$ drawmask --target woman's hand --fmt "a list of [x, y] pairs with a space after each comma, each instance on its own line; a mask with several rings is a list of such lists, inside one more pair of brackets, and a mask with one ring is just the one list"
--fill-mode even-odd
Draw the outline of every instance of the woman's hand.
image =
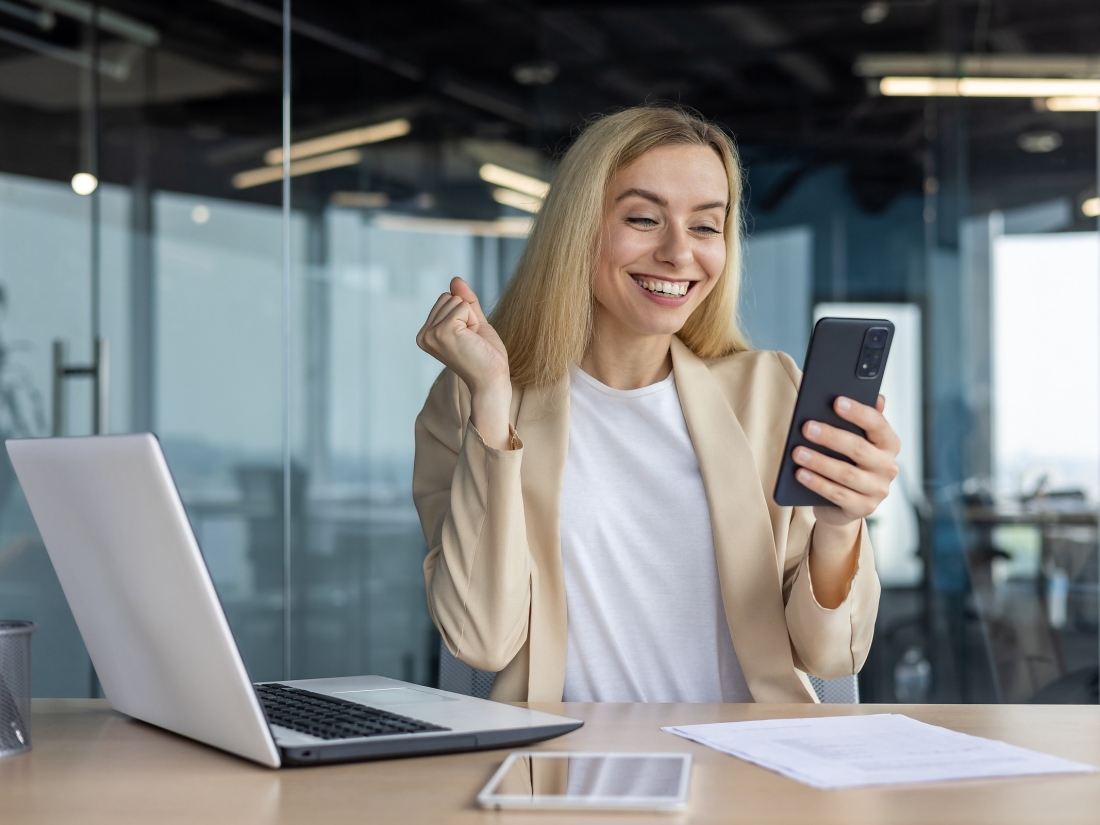
[[506, 450], [510, 442], [509, 413], [511, 398], [511, 385], [507, 353], [502, 341], [487, 321], [474, 292], [463, 279], [456, 277], [450, 283], [450, 292], [443, 293], [436, 302], [416, 339], [418, 346], [448, 367], [465, 382], [471, 393], [471, 421], [489, 446]]
[[899, 472], [895, 459], [901, 448], [900, 440], [882, 414], [886, 400], [880, 394], [875, 409], [841, 396], [834, 403], [834, 409], [840, 417], [859, 426], [866, 434], [866, 438], [820, 422], [806, 422], [802, 434], [810, 441], [828, 448], [851, 459], [855, 466], [804, 447], [794, 449], [793, 458], [800, 467], [795, 476], [801, 483], [833, 503], [836, 507], [814, 507], [816, 521], [836, 526], [843, 526], [870, 515], [887, 496], [890, 484]]
[[837, 505], [833, 507], [819, 506], [814, 508], [816, 523], [809, 560], [813, 593], [819, 604], [828, 609], [835, 609], [846, 599], [857, 565], [857, 545], [859, 520], [871, 514], [885, 498], [898, 471], [895, 459], [900, 450], [900, 441], [882, 414], [886, 402], [880, 394], [875, 409], [843, 397], [836, 399], [834, 409], [840, 417], [857, 425], [866, 432], [866, 438], [820, 422], [806, 422], [802, 432], [808, 440], [853, 459], [855, 466], [804, 447], [795, 448], [793, 458], [800, 467], [796, 474], [798, 481]]

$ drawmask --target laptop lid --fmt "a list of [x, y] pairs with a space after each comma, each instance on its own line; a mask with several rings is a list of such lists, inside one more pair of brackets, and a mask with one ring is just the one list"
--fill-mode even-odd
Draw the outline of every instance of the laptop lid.
[[280, 767], [280, 755], [247, 674], [157, 439], [151, 434], [7, 440], [8, 453], [109, 703], [120, 712], [272, 767]]

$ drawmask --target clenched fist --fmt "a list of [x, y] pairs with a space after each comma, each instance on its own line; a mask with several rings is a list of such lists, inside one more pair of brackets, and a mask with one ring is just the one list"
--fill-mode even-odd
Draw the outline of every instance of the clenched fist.
[[507, 352], [499, 336], [486, 319], [476, 295], [463, 279], [456, 277], [450, 282], [450, 292], [443, 293], [436, 302], [416, 338], [418, 346], [449, 368], [464, 381], [471, 393], [471, 421], [489, 447], [506, 450], [510, 440], [508, 415], [511, 399], [511, 385]]

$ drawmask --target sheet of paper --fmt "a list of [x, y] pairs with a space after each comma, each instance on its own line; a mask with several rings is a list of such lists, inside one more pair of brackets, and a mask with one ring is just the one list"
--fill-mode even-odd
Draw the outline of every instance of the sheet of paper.
[[925, 724], [899, 714], [768, 720], [669, 727], [662, 729], [821, 789], [852, 788], [866, 786], [1059, 773], [1093, 772], [1097, 768], [995, 741]]

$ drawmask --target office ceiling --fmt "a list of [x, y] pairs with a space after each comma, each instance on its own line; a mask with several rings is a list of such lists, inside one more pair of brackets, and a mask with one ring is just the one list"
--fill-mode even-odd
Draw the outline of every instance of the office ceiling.
[[[870, 211], [884, 208], [900, 193], [922, 189], [930, 131], [924, 100], [874, 96], [854, 68], [864, 54], [951, 52], [997, 55], [1090, 55], [1100, 43], [1100, 4], [1093, 0], [901, 0], [883, 3], [795, 0], [738, 3], [461, 0], [432, 3], [351, 3], [333, 0], [294, 3], [293, 71], [295, 140], [402, 114], [414, 121], [413, 133], [392, 145], [393, 187], [401, 185], [401, 163], [410, 169], [405, 188], [425, 187], [423, 166], [408, 145], [434, 146], [437, 158], [469, 140], [510, 144], [549, 157], [566, 146], [578, 123], [595, 113], [648, 100], [672, 100], [697, 108], [735, 133], [750, 164], [774, 161], [787, 171], [757, 197], [756, 209], [774, 209], [807, 171], [842, 163], [858, 200]], [[157, 130], [159, 151], [174, 152], [178, 162], [158, 173], [166, 187], [228, 193], [228, 174], [251, 165], [279, 139], [281, 51], [278, 5], [270, 0], [108, 0], [102, 7], [155, 31], [157, 59], [142, 62], [124, 25], [103, 33], [103, 59], [118, 71], [101, 79], [104, 173], [109, 176], [114, 151], [121, 178], [140, 123]], [[0, 134], [0, 167], [16, 165], [65, 180], [86, 132], [87, 73], [52, 57], [33, 53], [5, 31], [76, 52], [87, 49], [87, 27], [59, 14], [51, 28], [4, 12], [6, 6], [49, 7], [47, 0], [11, 0], [0, 7], [0, 117], [20, 116], [26, 136], [68, 128], [67, 148], [50, 158], [39, 139]], [[965, 119], [972, 189], [1012, 201], [1012, 179], [1042, 174], [1053, 192], [1084, 190], [1095, 177], [1095, 114], [1037, 112], [1029, 100], [967, 101]], [[1056, 130], [1062, 142], [1055, 152], [1029, 154], [1020, 148], [1020, 134]], [[940, 124], [955, 129], [952, 104], [941, 104]], [[443, 170], [441, 182], [463, 173]]]

